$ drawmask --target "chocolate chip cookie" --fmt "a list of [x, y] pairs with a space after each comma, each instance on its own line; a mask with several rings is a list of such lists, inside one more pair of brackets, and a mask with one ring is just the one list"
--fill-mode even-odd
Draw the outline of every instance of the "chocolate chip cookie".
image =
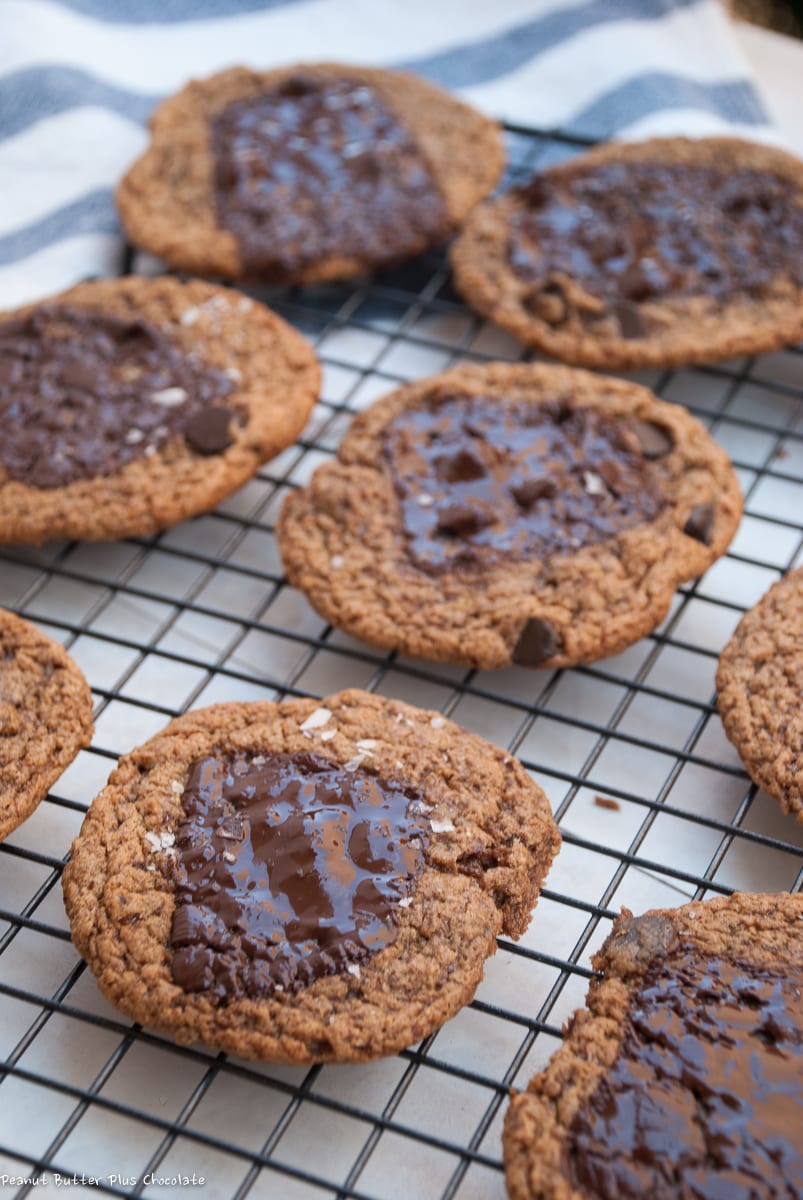
[[343, 278], [408, 259], [443, 240], [496, 183], [505, 158], [497, 124], [424, 79], [405, 73], [336, 64], [296, 65], [265, 72], [235, 68], [191, 84], [158, 106], [151, 120], [152, 143], [119, 184], [117, 199], [121, 219], [132, 242], [165, 258], [174, 267], [194, 273], [278, 283], [305, 283]]
[[803, 821], [803, 649], [803, 568], [798, 568], [776, 583], [753, 609], [744, 616], [720, 658], [717, 674], [718, 706], [727, 736], [736, 747], [751, 778], [779, 802], [784, 812], [794, 814]]
[[320, 373], [312, 350], [298, 333], [265, 307], [232, 291], [198, 282], [130, 277], [82, 284], [54, 298], [0, 317], [0, 542], [37, 544], [54, 537], [100, 540], [154, 532], [209, 509], [252, 477], [260, 465], [290, 444], [302, 430], [317, 396]]
[[564, 1044], [524, 1092], [514, 1096], [506, 1117], [503, 1141], [507, 1184], [511, 1200], [608, 1200], [743, 1197], [780, 1200], [803, 1195], [803, 1164], [799, 1120], [803, 1096], [803, 895], [736, 895], [635, 917], [625, 911], [593, 963], [603, 977], [591, 983], [586, 1008], [573, 1015]]
[[285, 1062], [362, 1061], [389, 1054], [428, 1035], [471, 999], [499, 933], [522, 934], [560, 839], [542, 792], [513, 758], [436, 714], [358, 691], [346, 691], [327, 699], [225, 704], [187, 714], [123, 759], [90, 809], [64, 875], [65, 898], [74, 940], [108, 998], [131, 1017], [186, 1042], [196, 1041], [246, 1057]]
[[91, 693], [83, 675], [63, 647], [25, 620], [6, 610], [0, 608], [0, 841], [31, 814], [81, 749], [89, 744], [93, 730]]
[[684, 408], [660, 402], [644, 387], [561, 367], [493, 364], [463, 367], [401, 388], [356, 417], [334, 460], [318, 469], [308, 485], [286, 499], [277, 530], [287, 575], [327, 620], [370, 643], [425, 658], [482, 667], [571, 665], [615, 654], [648, 633], [664, 618], [677, 584], [700, 574], [726, 549], [737, 527], [742, 507], [738, 482], [726, 454]]
[[710, 361], [766, 351], [803, 337], [803, 162], [779, 150], [729, 138], [659, 139], [634, 144], [607, 144], [536, 176], [531, 182], [476, 210], [452, 250], [456, 287], [473, 308], [526, 342], [568, 363], [604, 369], [626, 369]]

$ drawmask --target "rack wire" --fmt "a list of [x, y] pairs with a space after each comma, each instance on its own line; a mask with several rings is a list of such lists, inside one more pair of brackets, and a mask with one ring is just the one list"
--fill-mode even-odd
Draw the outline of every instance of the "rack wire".
[[[184, 1195], [201, 1176], [206, 1200], [398, 1200], [502, 1200], [500, 1128], [509, 1089], [524, 1084], [557, 1046], [562, 1024], [583, 999], [592, 958], [622, 904], [635, 911], [740, 890], [797, 890], [803, 883], [803, 829], [751, 784], [722, 731], [714, 703], [715, 660], [740, 617], [784, 571], [803, 561], [803, 353], [801, 349], [709, 367], [637, 375], [665, 398], [686, 404], [731, 453], [745, 491], [745, 517], [728, 555], [678, 593], [662, 627], [620, 656], [577, 670], [479, 672], [382, 654], [327, 626], [285, 582], [272, 531], [283, 497], [333, 453], [353, 413], [399, 383], [465, 361], [528, 358], [518, 343], [473, 315], [452, 292], [444, 257], [437, 253], [358, 283], [260, 294], [312, 340], [324, 365], [323, 395], [302, 438], [215, 512], [156, 536], [105, 545], [51, 544], [41, 549], [0, 548], [0, 603], [22, 613], [65, 643], [91, 682], [96, 704], [96, 735], [35, 814], [0, 847], [0, 1191], [21, 1199], [35, 1190], [92, 1189], [119, 1196]], [[61, 899], [60, 874], [86, 808], [118, 757], [188, 707], [224, 700], [323, 694], [353, 685], [434, 708], [516, 753], [549, 795], [565, 840], [531, 924], [519, 944], [501, 939], [474, 1001], [436, 1034], [394, 1058], [361, 1067], [277, 1068], [180, 1046], [123, 1019], [105, 1002], [71, 944]], [[588, 144], [584, 138], [508, 126], [509, 183]], [[159, 266], [128, 251], [124, 267], [148, 273]]]

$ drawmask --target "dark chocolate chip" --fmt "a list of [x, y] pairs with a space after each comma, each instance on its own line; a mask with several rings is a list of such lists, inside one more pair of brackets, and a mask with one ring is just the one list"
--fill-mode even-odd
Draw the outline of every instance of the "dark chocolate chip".
[[510, 490], [517, 504], [524, 509], [528, 509], [540, 499], [554, 497], [556, 490], [556, 486], [553, 480], [545, 477], [536, 477], [512, 485]]
[[709, 502], [697, 505], [693, 509], [683, 529], [685, 534], [707, 546], [710, 545], [715, 515], [715, 505]]
[[623, 299], [611, 308], [611, 314], [616, 320], [619, 326], [620, 334], [624, 339], [636, 339], [644, 337], [646, 333], [646, 329], [644, 321], [638, 306]]
[[535, 617], [528, 620], [523, 627], [513, 651], [512, 660], [515, 664], [530, 667], [538, 667], [556, 654], [560, 647], [560, 638], [551, 624], [542, 618]]
[[189, 447], [201, 455], [209, 455], [221, 452], [231, 445], [232, 439], [229, 433], [229, 428], [233, 415], [229, 409], [221, 406], [210, 405], [203, 409], [188, 421], [183, 433]]
[[96, 370], [88, 363], [75, 359], [67, 362], [60, 371], [60, 381], [63, 387], [75, 388], [84, 391], [91, 391], [96, 381]]
[[18, 379], [21, 373], [19, 362], [14, 358], [4, 356], [0, 358], [0, 386], [13, 383]]
[[477, 455], [466, 449], [461, 449], [457, 454], [446, 456], [438, 457], [435, 464], [437, 477], [445, 482], [466, 482], [482, 478], [486, 473], [484, 465]]
[[648, 420], [636, 419], [631, 422], [630, 427], [638, 441], [643, 455], [647, 460], [654, 460], [662, 458], [673, 449], [674, 443], [670, 432], [662, 426]]
[[466, 535], [473, 533], [484, 526], [490, 523], [490, 518], [478, 509], [466, 504], [452, 503], [437, 511], [437, 529], [439, 533], [455, 536]]
[[626, 483], [619, 467], [614, 460], [604, 460], [598, 464], [597, 469], [598, 473], [611, 493], [616, 496], [621, 495], [626, 489]]

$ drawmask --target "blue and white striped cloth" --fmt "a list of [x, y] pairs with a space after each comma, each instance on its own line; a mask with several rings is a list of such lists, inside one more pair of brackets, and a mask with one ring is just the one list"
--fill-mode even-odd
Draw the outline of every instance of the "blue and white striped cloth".
[[112, 199], [115, 182], [146, 144], [145, 120], [156, 102], [191, 79], [236, 64], [266, 67], [302, 60], [323, 59], [412, 68], [496, 116], [527, 125], [557, 127], [598, 137], [733, 131], [760, 140], [776, 140], [719, 0], [225, 0], [0, 0], [0, 308], [40, 297], [87, 276], [119, 271], [122, 247]]

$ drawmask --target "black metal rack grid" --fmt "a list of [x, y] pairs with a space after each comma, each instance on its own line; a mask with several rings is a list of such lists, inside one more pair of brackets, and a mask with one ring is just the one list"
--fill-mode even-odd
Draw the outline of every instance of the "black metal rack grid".
[[[284, 581], [272, 531], [282, 496], [333, 451], [352, 413], [401, 381], [468, 360], [526, 357], [518, 345], [471, 314], [451, 290], [443, 256], [429, 255], [397, 271], [353, 284], [269, 294], [268, 301], [312, 339], [326, 368], [323, 396], [302, 439], [214, 514], [154, 537], [101, 546], [53, 544], [40, 550], [0, 549], [0, 602], [31, 618], [64, 642], [87, 673], [96, 699], [96, 736], [35, 815], [0, 847], [0, 1175], [97, 1176], [99, 1190], [116, 1195], [186, 1193], [186, 1186], [147, 1183], [147, 1176], [205, 1175], [204, 1196], [235, 1198], [491, 1199], [504, 1196], [499, 1133], [509, 1086], [521, 1086], [556, 1047], [561, 1025], [586, 992], [590, 958], [621, 904], [638, 910], [741, 889], [795, 890], [803, 883], [803, 830], [751, 785], [723, 736], [713, 701], [715, 658], [742, 613], [788, 568], [803, 560], [803, 353], [800, 348], [755, 360], [642, 376], [661, 396], [686, 403], [729, 449], [743, 481], [747, 513], [730, 553], [701, 579], [680, 589], [664, 625], [622, 656], [574, 671], [482, 673], [383, 655], [327, 627]], [[106, 1004], [71, 946], [60, 895], [60, 873], [85, 809], [117, 758], [181, 710], [218, 699], [320, 694], [353, 684], [434, 707], [516, 752], [548, 792], [565, 841], [528, 932], [518, 945], [502, 939], [474, 1002], [433, 1037], [395, 1058], [362, 1067], [272, 1068], [174, 1044], [122, 1019]], [[585, 139], [509, 126], [510, 180], [575, 152]], [[9, 1195], [27, 1196], [33, 1185], [0, 1184]], [[129, 255], [126, 268], [154, 269]]]

